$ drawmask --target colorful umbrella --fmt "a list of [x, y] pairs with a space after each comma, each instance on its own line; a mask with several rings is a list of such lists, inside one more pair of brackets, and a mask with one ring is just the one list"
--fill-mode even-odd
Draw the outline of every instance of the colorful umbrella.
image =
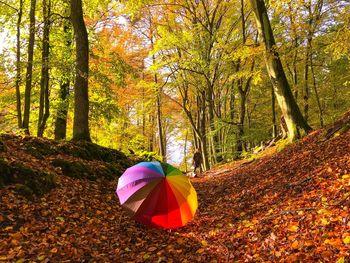
[[131, 217], [137, 221], [148, 226], [164, 228], [175, 228], [183, 226], [193, 218], [198, 205], [197, 200], [197, 195], [195, 190], [190, 182], [188, 177], [183, 175], [181, 171], [168, 164], [156, 162], [142, 162], [127, 169], [119, 179], [116, 192], [122, 205]]

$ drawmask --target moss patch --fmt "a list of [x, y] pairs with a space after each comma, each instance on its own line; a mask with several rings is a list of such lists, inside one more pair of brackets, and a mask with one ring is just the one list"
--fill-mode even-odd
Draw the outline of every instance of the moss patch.
[[16, 188], [17, 194], [18, 192], [21, 196], [22, 195], [28, 199], [32, 200], [33, 199], [34, 191], [33, 193], [32, 189], [25, 185], [21, 184], [16, 184]]
[[89, 160], [98, 160], [110, 163], [122, 161], [127, 161], [126, 155], [116, 150], [100, 146], [96, 144], [87, 142], [80, 141], [74, 143], [68, 142], [58, 146], [59, 150], [66, 154], [74, 156], [82, 159]]
[[82, 178], [86, 178], [90, 180], [95, 180], [98, 178], [97, 177], [93, 170], [88, 166], [80, 162], [72, 161], [68, 161], [60, 159], [55, 159], [50, 163], [55, 167], [60, 167], [62, 170], [63, 174], [70, 177], [82, 179]]
[[3, 141], [0, 140], [0, 152], [5, 152], [6, 151], [6, 147]]
[[23, 166], [22, 164], [16, 163], [10, 165], [4, 160], [0, 159], [0, 185], [3, 186], [7, 185], [16, 184], [20, 185], [18, 189], [21, 193], [25, 193], [26, 198], [27, 197], [34, 194], [40, 196], [41, 196], [50, 190], [55, 187], [55, 177], [53, 174], [34, 170], [28, 167]]
[[10, 168], [6, 161], [2, 159], [0, 159], [0, 188], [4, 187], [10, 181], [10, 177], [11, 173]]
[[98, 178], [104, 178], [108, 180], [112, 180], [119, 177], [125, 169], [119, 164], [105, 163], [104, 165], [100, 165], [96, 167], [91, 167], [81, 162], [73, 161], [68, 161], [61, 159], [55, 159], [50, 162], [55, 167], [60, 167], [64, 175], [74, 178], [83, 179], [85, 178], [91, 180], [95, 180]]
[[52, 142], [40, 140], [41, 139], [28, 137], [28, 140], [27, 137], [24, 141], [25, 146], [25, 150], [36, 158], [39, 159], [44, 159], [45, 156], [56, 154], [58, 153], [55, 146]]
[[99, 168], [95, 170], [96, 174], [100, 177], [103, 177], [109, 180], [112, 180], [121, 176], [122, 172], [124, 169], [118, 164], [114, 164], [106, 163], [105, 166]]
[[56, 183], [55, 181], [55, 177], [53, 174], [39, 171], [33, 170], [30, 168], [23, 166], [19, 164], [15, 164], [11, 169], [12, 182], [14, 183], [18, 183], [23, 184], [30, 188], [33, 192], [35, 194], [39, 196], [43, 195], [44, 194], [50, 190], [55, 187]]

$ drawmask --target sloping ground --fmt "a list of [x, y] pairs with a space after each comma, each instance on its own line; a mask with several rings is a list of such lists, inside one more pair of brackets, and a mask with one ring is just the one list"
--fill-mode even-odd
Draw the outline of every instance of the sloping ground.
[[103, 147], [92, 143], [84, 142], [64, 142], [58, 143], [54, 141], [35, 137], [23, 137], [8, 134], [4, 134], [0, 136], [0, 187], [7, 185], [15, 185], [18, 192], [24, 195], [28, 198], [32, 198], [34, 194], [41, 196], [50, 190], [55, 187], [56, 180], [57, 176], [63, 174], [67, 176], [81, 179], [86, 178], [90, 180], [105, 179], [114, 179], [121, 175], [124, 170], [135, 162], [135, 158], [128, 158], [122, 153], [116, 150]]
[[[109, 181], [102, 179], [91, 181], [64, 176], [58, 169], [54, 189], [41, 197], [29, 201], [17, 193], [14, 186], [8, 186], [0, 190], [0, 259], [7, 261], [22, 261], [28, 260], [52, 262], [60, 261], [133, 262], [235, 262], [348, 262], [350, 254], [350, 216], [349, 212], [350, 200], [350, 131], [335, 138], [323, 141], [322, 131], [316, 131], [297, 143], [289, 146], [280, 153], [245, 164], [226, 166], [207, 173], [205, 177], [193, 180], [199, 199], [199, 208], [194, 220], [184, 227], [173, 231], [146, 228], [129, 219], [120, 206], [114, 193], [117, 183], [116, 179]], [[46, 166], [33, 161], [33, 166], [52, 171], [52, 166]], [[14, 152], [19, 151], [19, 147], [14, 144], [10, 150]]]

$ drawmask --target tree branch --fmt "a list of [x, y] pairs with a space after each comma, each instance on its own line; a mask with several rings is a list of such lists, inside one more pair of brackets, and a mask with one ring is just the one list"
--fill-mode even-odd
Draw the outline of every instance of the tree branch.
[[20, 11], [18, 9], [8, 4], [7, 3], [0, 0], [0, 4], [6, 5], [8, 7], [16, 11], [16, 12]]

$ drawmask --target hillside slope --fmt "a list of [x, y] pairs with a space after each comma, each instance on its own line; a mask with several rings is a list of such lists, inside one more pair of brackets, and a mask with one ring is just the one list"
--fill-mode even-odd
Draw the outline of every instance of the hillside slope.
[[[135, 262], [220, 262], [224, 261], [257, 262], [295, 261], [308, 262], [347, 262], [350, 258], [350, 209], [350, 132], [348, 131], [337, 137], [323, 141], [323, 131], [319, 130], [312, 133], [299, 142], [289, 146], [277, 154], [259, 159], [247, 164], [226, 166], [206, 173], [202, 178], [192, 180], [198, 194], [199, 206], [195, 219], [185, 227], [171, 231], [146, 228], [129, 219], [120, 206], [114, 193], [117, 182], [116, 178], [110, 181], [102, 179], [92, 181], [85, 178], [73, 178], [56, 171], [55, 187], [46, 194], [31, 200], [17, 194], [16, 189], [12, 184], [0, 190], [0, 259], [7, 261], [26, 259], [37, 261], [72, 261]], [[21, 151], [18, 143], [8, 147], [12, 151]], [[42, 163], [44, 169], [53, 170]]]

